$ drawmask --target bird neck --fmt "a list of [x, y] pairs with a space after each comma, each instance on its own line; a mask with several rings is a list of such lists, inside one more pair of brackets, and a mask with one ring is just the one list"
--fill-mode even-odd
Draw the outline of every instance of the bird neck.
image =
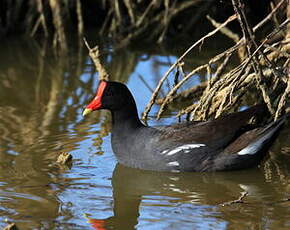
[[124, 132], [137, 129], [137, 128], [144, 127], [143, 123], [140, 120], [138, 116], [138, 112], [135, 103], [133, 103], [131, 104], [118, 110], [111, 111], [112, 115], [113, 131], [114, 132]]

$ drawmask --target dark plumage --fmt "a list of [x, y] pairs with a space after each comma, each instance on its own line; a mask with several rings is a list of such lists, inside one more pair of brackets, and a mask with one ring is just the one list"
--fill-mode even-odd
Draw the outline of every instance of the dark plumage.
[[156, 127], [152, 127], [146, 126], [139, 120], [136, 105], [133, 96], [125, 85], [121, 83], [101, 81], [95, 98], [86, 108], [84, 115], [92, 111], [102, 109], [107, 109], [111, 111], [113, 124], [112, 133], [112, 148], [119, 162], [124, 165], [135, 168], [159, 171], [219, 171], [243, 169], [255, 166], [263, 159], [266, 149], [273, 140], [280, 129], [285, 120], [285, 117], [280, 119], [265, 126], [257, 128], [249, 127], [248, 123], [250, 119], [254, 117], [263, 116], [264, 110], [264, 105], [257, 105], [243, 111], [230, 114], [211, 121], [199, 122], [190, 122], [168, 126]]

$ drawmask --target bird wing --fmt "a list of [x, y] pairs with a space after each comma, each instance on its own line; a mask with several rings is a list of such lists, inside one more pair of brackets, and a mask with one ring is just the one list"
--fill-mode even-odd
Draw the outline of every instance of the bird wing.
[[248, 123], [251, 118], [263, 113], [264, 109], [264, 105], [257, 105], [245, 110], [230, 114], [211, 121], [202, 122], [186, 124], [177, 125], [168, 127], [160, 130], [164, 133], [163, 134], [160, 139], [168, 140], [169, 139], [173, 142], [183, 143], [187, 143], [204, 144], [213, 149], [223, 148], [244, 132], [245, 132], [244, 128]]

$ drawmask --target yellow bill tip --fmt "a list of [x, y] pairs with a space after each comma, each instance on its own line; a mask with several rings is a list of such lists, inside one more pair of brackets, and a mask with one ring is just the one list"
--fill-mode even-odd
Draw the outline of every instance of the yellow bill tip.
[[85, 116], [93, 111], [92, 109], [88, 108], [87, 108], [83, 111], [82, 115]]

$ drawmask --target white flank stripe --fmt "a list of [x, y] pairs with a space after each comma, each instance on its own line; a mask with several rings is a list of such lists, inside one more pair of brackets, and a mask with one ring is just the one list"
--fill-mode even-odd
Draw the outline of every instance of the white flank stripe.
[[162, 155], [167, 153], [169, 150], [165, 150], [161, 152]]
[[173, 166], [179, 166], [179, 162], [175, 161], [171, 162], [170, 162], [166, 165]]
[[191, 149], [197, 148], [205, 146], [205, 144], [184, 144], [186, 145], [179, 146], [174, 149], [170, 150], [172, 151], [166, 150], [165, 150], [161, 153], [163, 154], [167, 154], [168, 156], [173, 155], [183, 150], [185, 150], [185, 154], [186, 153], [190, 152]]
[[249, 154], [247, 155], [252, 155], [256, 153], [256, 152], [259, 148], [259, 146], [254, 144], [252, 145], [251, 145], [243, 149], [236, 154], [241, 155], [245, 155]]

